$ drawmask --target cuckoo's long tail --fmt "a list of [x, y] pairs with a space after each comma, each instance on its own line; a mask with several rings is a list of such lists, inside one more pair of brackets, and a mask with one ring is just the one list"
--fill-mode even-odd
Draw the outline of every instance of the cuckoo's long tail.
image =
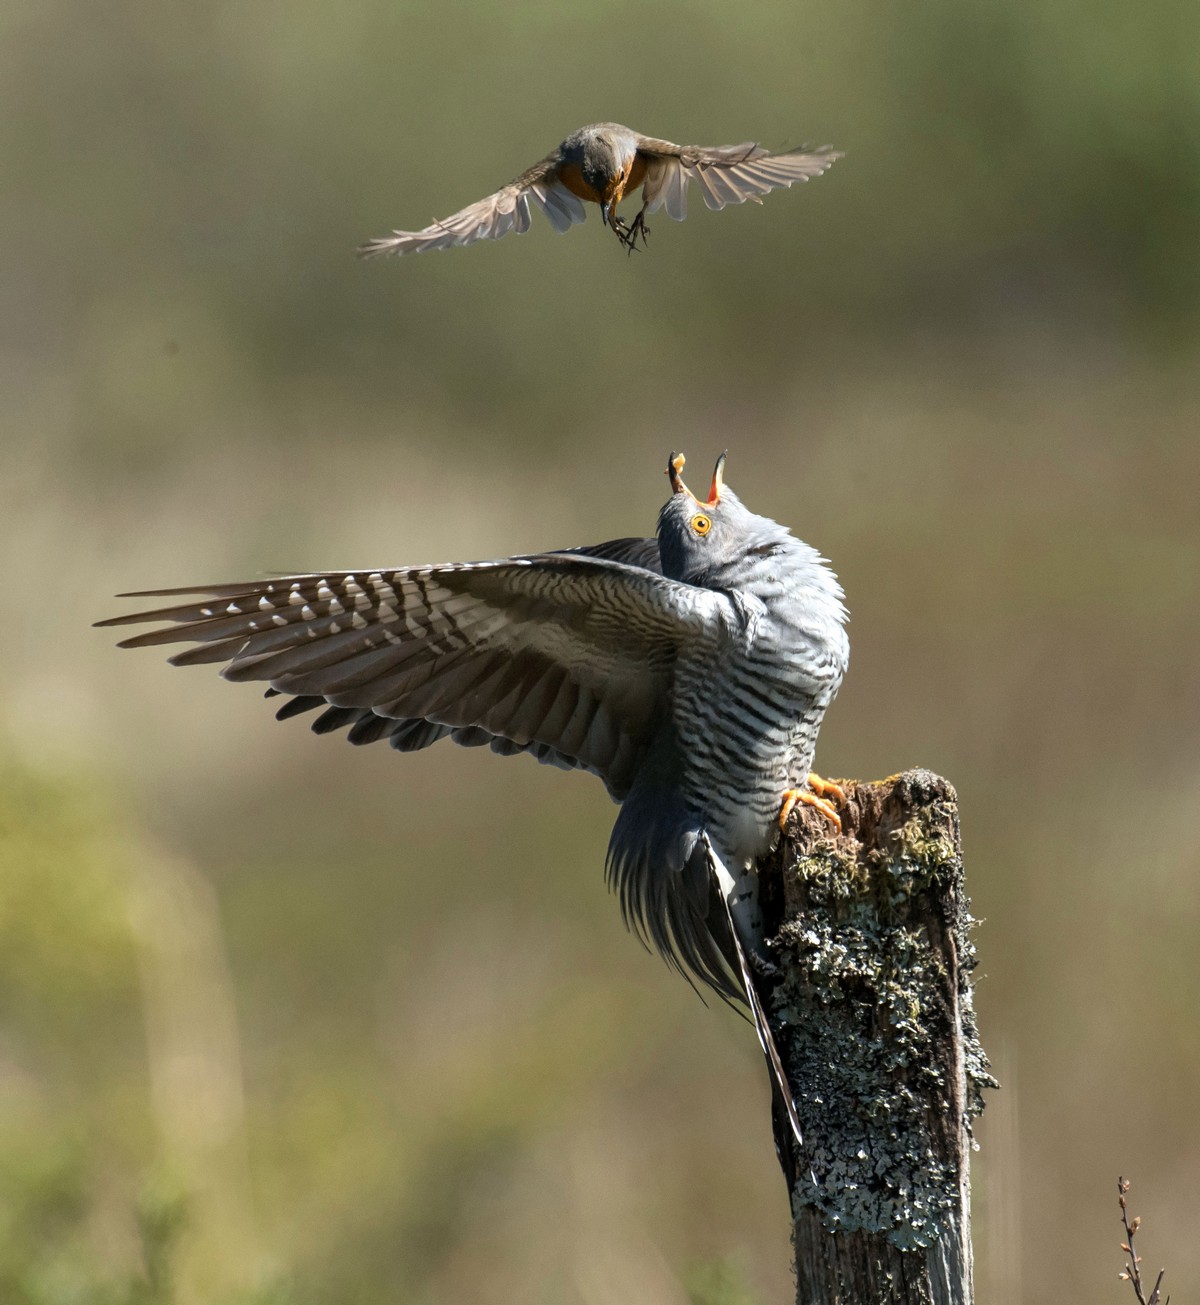
[[[802, 1128], [786, 1072], [772, 1033], [748, 958], [749, 954], [763, 955], [764, 941], [762, 918], [757, 896], [757, 881], [753, 871], [748, 868], [735, 878], [718, 854], [705, 833], [702, 837], [709, 870], [724, 903], [740, 978], [770, 1075], [776, 1116], [785, 1115], [800, 1156], [806, 1153]], [[789, 1177], [792, 1166], [784, 1138], [776, 1138], [781, 1163]]]

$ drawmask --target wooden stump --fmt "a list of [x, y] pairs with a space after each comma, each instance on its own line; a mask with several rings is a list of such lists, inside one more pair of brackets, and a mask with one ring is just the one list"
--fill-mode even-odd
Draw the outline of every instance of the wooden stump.
[[760, 864], [776, 976], [761, 985], [806, 1136], [804, 1154], [790, 1144], [798, 1305], [970, 1305], [973, 1299], [969, 1190], [970, 1120], [982, 1110], [981, 1089], [994, 1085], [976, 1032], [969, 975], [975, 961], [964, 881], [956, 795], [950, 784], [928, 771], [914, 770], [879, 783], [846, 783], [840, 837], [818, 812], [798, 807], [776, 852]]

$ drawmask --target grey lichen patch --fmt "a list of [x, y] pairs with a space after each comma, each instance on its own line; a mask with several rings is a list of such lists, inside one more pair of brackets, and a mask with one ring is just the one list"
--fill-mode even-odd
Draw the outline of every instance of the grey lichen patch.
[[956, 1178], [940, 1160], [926, 1124], [925, 1102], [932, 1098], [949, 1107], [944, 1071], [928, 1050], [936, 1036], [933, 992], [944, 984], [944, 971], [928, 946], [909, 930], [880, 931], [859, 906], [843, 921], [820, 920], [786, 926], [779, 941], [790, 953], [786, 975], [776, 992], [775, 1014], [787, 1024], [788, 1072], [809, 1143], [808, 1160], [819, 1184], [801, 1180], [800, 1199], [821, 1209], [829, 1227], [887, 1233], [890, 1240], [904, 1248], [924, 1247], [940, 1234], [942, 1213], [955, 1207]]
[[975, 1030], [969, 975], [974, 963], [953, 789], [928, 772], [911, 772], [876, 785], [847, 785], [843, 836], [832, 844], [816, 841], [826, 832], [802, 819], [763, 874], [780, 876], [784, 916], [772, 944], [779, 971], [770, 1005], [808, 1145], [792, 1195], [797, 1210], [817, 1211], [826, 1229], [879, 1234], [901, 1251], [925, 1248], [960, 1225], [970, 1118], [982, 1109], [981, 1088], [992, 1083]]

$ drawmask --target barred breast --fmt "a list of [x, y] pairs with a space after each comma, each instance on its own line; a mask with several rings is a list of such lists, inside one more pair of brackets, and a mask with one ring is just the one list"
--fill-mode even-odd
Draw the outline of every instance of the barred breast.
[[843, 609], [831, 574], [821, 565], [818, 572], [833, 582], [808, 585], [778, 579], [781, 568], [764, 562], [755, 571], [745, 572], [746, 586], [730, 595], [726, 625], [712, 648], [697, 649], [680, 663], [674, 719], [686, 759], [684, 787], [691, 805], [703, 812], [708, 829], [731, 855], [747, 863], [762, 855], [773, 841], [784, 790], [801, 785], [810, 771], [819, 727], [845, 672], [849, 648], [842, 625]]

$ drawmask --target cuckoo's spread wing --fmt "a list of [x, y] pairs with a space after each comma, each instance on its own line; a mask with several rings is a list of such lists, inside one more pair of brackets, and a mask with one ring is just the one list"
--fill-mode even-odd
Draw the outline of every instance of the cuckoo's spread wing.
[[[480, 726], [457, 727], [438, 723], [423, 718], [401, 719], [380, 716], [369, 707], [331, 707], [325, 698], [317, 695], [299, 695], [288, 699], [277, 711], [277, 718], [282, 720], [321, 708], [325, 709], [312, 725], [314, 732], [323, 734], [346, 728], [350, 742], [359, 745], [386, 739], [395, 750], [407, 752], [422, 750], [447, 737], [461, 746], [488, 746], [499, 755], [515, 755], [524, 751], [534, 755], [539, 762], [567, 769], [577, 768], [579, 762], [545, 743], [535, 740], [524, 743], [492, 733]], [[661, 574], [661, 559], [657, 539], [629, 537], [569, 550], [560, 550], [564, 555], [577, 555], [616, 561]], [[267, 696], [277, 696], [279, 690], [267, 689]]]
[[559, 233], [585, 220], [586, 214], [582, 201], [557, 179], [558, 154], [551, 154], [498, 191], [442, 220], [436, 220], [421, 231], [393, 231], [390, 235], [366, 241], [358, 250], [360, 256], [395, 255], [467, 245], [483, 239], [497, 239], [513, 231], [523, 233], [529, 228], [531, 204], [542, 211]]
[[[326, 728], [349, 724], [362, 742], [399, 731], [398, 747], [417, 748], [446, 735], [466, 744], [490, 743], [499, 752], [530, 751], [541, 760], [591, 771], [603, 777], [613, 797], [622, 798], [665, 715], [677, 650], [714, 620], [718, 596], [664, 578], [653, 570], [581, 551], [471, 564], [300, 576], [145, 594], [151, 596], [201, 595], [185, 603], [104, 621], [108, 626], [152, 621], [166, 624], [123, 641], [122, 647], [186, 642], [195, 645], [169, 659], [176, 664], [223, 662], [229, 679], [265, 681], [278, 693], [320, 700], [340, 714]], [[649, 540], [600, 546], [635, 555]]]
[[639, 140], [639, 153], [647, 162], [643, 193], [648, 214], [664, 206], [670, 218], [681, 221], [686, 217], [688, 182], [697, 181], [707, 208], [716, 210], [748, 200], [759, 202], [766, 193], [823, 174], [841, 154], [827, 147], [811, 150], [798, 150], [773, 154], [753, 143], [716, 147], [681, 146], [665, 141], [644, 137]]

